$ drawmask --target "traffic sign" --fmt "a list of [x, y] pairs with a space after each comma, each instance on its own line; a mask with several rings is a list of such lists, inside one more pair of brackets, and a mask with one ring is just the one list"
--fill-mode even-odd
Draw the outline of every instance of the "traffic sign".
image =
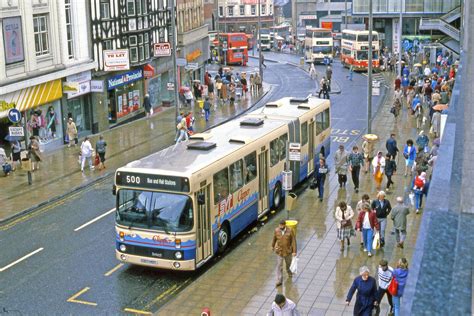
[[15, 123], [19, 123], [21, 119], [21, 112], [15, 108], [13, 108], [8, 111], [8, 117], [10, 121], [10, 122]]
[[154, 46], [154, 56], [156, 57], [171, 56], [171, 47], [170, 43], [155, 43]]
[[177, 66], [183, 67], [181, 66], [186, 66], [187, 62], [188, 61], [184, 58], [176, 58], [176, 62]]
[[23, 127], [19, 127], [11, 126], [9, 128], [9, 136], [14, 137], [24, 137], [24, 131]]
[[174, 89], [174, 83], [169, 83], [171, 82], [167, 83], [167, 90], [169, 91], [173, 91]]

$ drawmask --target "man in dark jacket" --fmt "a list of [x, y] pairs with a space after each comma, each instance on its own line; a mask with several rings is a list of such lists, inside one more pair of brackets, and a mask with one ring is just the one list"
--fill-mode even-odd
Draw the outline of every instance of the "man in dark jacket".
[[386, 154], [385, 165], [385, 174], [387, 178], [386, 192], [387, 191], [389, 191], [390, 185], [393, 184], [392, 177], [395, 172], [397, 167], [395, 161], [391, 159], [391, 154], [389, 153]]
[[395, 134], [391, 133], [390, 137], [386, 142], [386, 147], [387, 151], [390, 155], [393, 160], [397, 159], [396, 158], [397, 153], [399, 150], [397, 146], [397, 142], [395, 138]]
[[319, 198], [321, 202], [323, 199], [324, 190], [324, 186], [326, 178], [327, 172], [328, 174], [329, 169], [324, 158], [320, 158], [320, 163], [317, 167], [314, 173], [315, 180], [316, 182], [316, 187], [318, 188]]
[[153, 114], [152, 110], [152, 106], [150, 100], [150, 99], [148, 92], [145, 96], [143, 104], [144, 110], [145, 108], [146, 116], [149, 117]]
[[380, 228], [380, 244], [382, 248], [385, 243], [385, 231], [387, 223], [387, 218], [392, 208], [390, 203], [385, 197], [386, 195], [384, 191], [380, 191], [377, 196], [377, 199], [373, 201], [371, 207], [376, 213], [377, 220], [379, 224]]

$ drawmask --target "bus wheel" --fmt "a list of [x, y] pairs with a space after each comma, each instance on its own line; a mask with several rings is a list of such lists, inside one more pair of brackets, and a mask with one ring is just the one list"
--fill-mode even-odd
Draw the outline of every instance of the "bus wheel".
[[226, 249], [229, 243], [230, 239], [228, 224], [226, 223], [222, 225], [222, 226], [218, 233], [218, 252], [221, 253]]
[[282, 204], [282, 193], [281, 184], [278, 182], [275, 186], [273, 193], [273, 209], [277, 210], [281, 208]]

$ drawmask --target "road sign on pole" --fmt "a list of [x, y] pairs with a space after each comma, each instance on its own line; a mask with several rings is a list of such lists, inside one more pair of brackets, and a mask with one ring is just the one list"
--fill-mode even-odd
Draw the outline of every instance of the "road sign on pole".
[[292, 161], [301, 161], [301, 147], [300, 143], [289, 143], [289, 160]]
[[18, 110], [14, 108], [13, 108], [8, 111], [8, 119], [13, 123], [19, 123], [21, 119], [21, 112]]
[[9, 129], [9, 136], [14, 137], [24, 137], [24, 131], [23, 127], [10, 126]]

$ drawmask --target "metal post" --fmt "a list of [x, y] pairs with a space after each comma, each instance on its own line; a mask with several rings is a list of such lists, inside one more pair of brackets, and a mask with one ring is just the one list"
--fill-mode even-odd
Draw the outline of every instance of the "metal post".
[[345, 29], [347, 29], [347, 8], [348, 10], [347, 5], [347, 0], [345, 0]]
[[[171, 0], [171, 13], [172, 45], [172, 53], [173, 65], [174, 87], [175, 109], [175, 120], [179, 114], [179, 97], [178, 93], [179, 89], [177, 75], [178, 77], [177, 58], [177, 25], [175, 0]], [[176, 128], [177, 130], [177, 124], [175, 124]]]
[[[25, 149], [29, 150], [28, 149], [29, 141], [27, 135], [27, 128], [26, 111], [25, 111], [22, 119], [20, 120], [22, 120], [25, 140]], [[27, 171], [27, 175], [28, 185], [32, 185], [32, 176], [31, 169]], [[31, 161], [31, 158], [29, 158], [30, 160], [30, 168], [32, 163]], [[68, 141], [71, 142], [71, 140]], [[21, 143], [20, 146], [21, 148]]]
[[398, 47], [399, 52], [398, 57], [398, 75], [401, 76], [402, 74], [402, 30], [403, 15], [402, 15], [404, 4], [404, 0], [401, 0], [400, 3], [400, 7], [399, 24], [398, 28], [399, 36], [398, 40], [399, 40]]
[[367, 133], [371, 133], [372, 124], [371, 119], [372, 121], [372, 67], [373, 69], [372, 60], [373, 51], [372, 46], [372, 33], [373, 29], [372, 4], [372, 0], [369, 0], [369, 34], [368, 38], [369, 42], [368, 61], [368, 88], [367, 111]]
[[257, 31], [258, 37], [259, 63], [259, 74], [262, 81], [263, 81], [263, 77], [262, 60], [261, 38], [261, 4], [260, 0], [258, 0], [258, 18]]

